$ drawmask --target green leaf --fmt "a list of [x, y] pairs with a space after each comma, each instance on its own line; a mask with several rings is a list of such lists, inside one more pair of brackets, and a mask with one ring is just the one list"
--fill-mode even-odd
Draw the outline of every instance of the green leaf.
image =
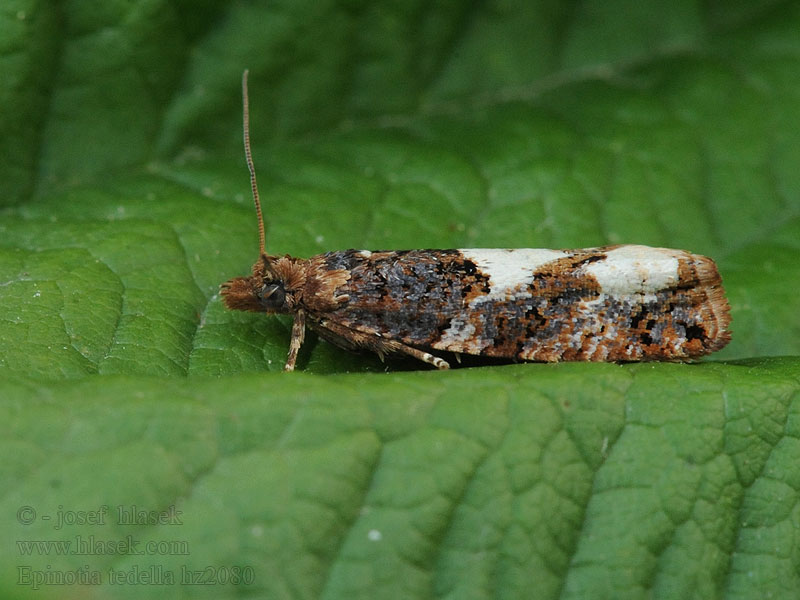
[[[12, 0], [0, 14], [0, 294], [0, 403], [3, 451], [0, 580], [7, 596], [182, 597], [203, 591], [211, 597], [323, 598], [538, 597], [646, 598], [792, 597], [799, 585], [797, 403], [800, 372], [800, 11], [796, 3], [586, 2], [238, 2], [142, 0], [98, 3]], [[271, 252], [305, 256], [343, 248], [568, 247], [636, 243], [683, 248], [712, 256], [719, 265], [733, 312], [732, 344], [701, 364], [527, 364], [429, 372], [414, 362], [345, 353], [309, 334], [294, 375], [280, 374], [291, 334], [289, 319], [225, 311], [217, 294], [220, 282], [248, 272], [257, 255], [257, 230], [241, 148], [240, 76], [249, 67], [252, 135]], [[80, 542], [94, 551], [67, 555], [33, 542]], [[181, 585], [195, 574], [228, 579], [204, 586]], [[124, 541], [157, 542], [141, 555], [124, 550]], [[119, 523], [119, 511], [141, 512], [143, 524]]]
[[[3, 582], [18, 582], [20, 564], [29, 579], [83, 568], [103, 579], [122, 577], [121, 583], [103, 587], [101, 597], [185, 596], [181, 578], [210, 568], [207, 578], [238, 567], [254, 575], [252, 584], [210, 585], [208, 594], [225, 598], [247, 594], [256, 597], [527, 597], [533, 588], [539, 597], [789, 597], [797, 588], [796, 552], [799, 416], [800, 365], [795, 358], [734, 363], [689, 365], [535, 364], [472, 370], [385, 375], [283, 376], [240, 375], [215, 379], [196, 378], [94, 377], [44, 384], [25, 380], [2, 382], [2, 455], [20, 457], [4, 464], [1, 531], [6, 550], [1, 566]], [[109, 544], [127, 540], [138, 554], [122, 554]], [[41, 583], [42, 589], [58, 595], [63, 588]], [[58, 542], [63, 551], [85, 552], [80, 556], [57, 554]], [[144, 586], [145, 576], [160, 585]]]

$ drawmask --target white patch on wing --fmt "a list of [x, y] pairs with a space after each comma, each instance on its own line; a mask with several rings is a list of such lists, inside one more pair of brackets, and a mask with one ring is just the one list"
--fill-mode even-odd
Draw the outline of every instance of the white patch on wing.
[[677, 284], [679, 279], [678, 273], [679, 259], [687, 255], [683, 251], [635, 245], [624, 245], [606, 252], [606, 259], [585, 265], [584, 271], [596, 279], [604, 293], [618, 296], [633, 294], [644, 294], [656, 292]]
[[474, 324], [463, 321], [457, 317], [452, 319], [449, 328], [444, 331], [437, 345], [446, 348], [465, 348], [474, 343], [475, 329]]
[[538, 268], [547, 263], [569, 255], [569, 253], [561, 250], [541, 249], [460, 249], [461, 254], [467, 259], [471, 261], [485, 274], [490, 277], [490, 294], [476, 299], [476, 302], [488, 300], [503, 300], [513, 291], [522, 285], [526, 286], [532, 282], [534, 273]]

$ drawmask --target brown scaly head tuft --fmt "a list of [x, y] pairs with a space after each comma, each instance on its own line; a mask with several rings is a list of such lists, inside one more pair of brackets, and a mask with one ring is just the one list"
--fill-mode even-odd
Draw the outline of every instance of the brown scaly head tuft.
[[220, 285], [220, 291], [227, 308], [231, 310], [238, 310], [256, 312], [262, 312], [261, 304], [258, 298], [256, 283], [253, 277], [236, 277]]
[[253, 265], [253, 274], [248, 277], [236, 277], [222, 284], [220, 290], [226, 307], [232, 310], [285, 314], [293, 312], [302, 300], [302, 292], [306, 281], [307, 261], [287, 256], [278, 257], [266, 255], [262, 255], [260, 260]]
[[227, 309], [257, 312], [264, 312], [259, 294], [265, 285], [275, 278], [273, 276], [265, 277], [268, 272], [267, 267], [271, 258], [263, 254], [261, 259], [253, 265], [251, 277], [235, 277], [221, 284], [219, 289]]

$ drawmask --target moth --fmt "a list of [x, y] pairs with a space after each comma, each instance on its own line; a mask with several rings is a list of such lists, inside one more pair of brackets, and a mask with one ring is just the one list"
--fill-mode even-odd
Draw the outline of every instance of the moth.
[[579, 249], [461, 249], [388, 251], [346, 250], [328, 252], [305, 259], [265, 252], [265, 231], [249, 137], [248, 71], [242, 77], [244, 147], [258, 223], [260, 252], [249, 276], [233, 278], [221, 285], [221, 294], [228, 309], [294, 315], [286, 371], [294, 370], [307, 326], [328, 342], [348, 350], [369, 350], [383, 357], [394, 354], [406, 355], [443, 370], [451, 366], [437, 351], [527, 361], [628, 361], [693, 359], [720, 349], [730, 341], [730, 310], [717, 268], [712, 259], [681, 250], [634, 245], [621, 245]]

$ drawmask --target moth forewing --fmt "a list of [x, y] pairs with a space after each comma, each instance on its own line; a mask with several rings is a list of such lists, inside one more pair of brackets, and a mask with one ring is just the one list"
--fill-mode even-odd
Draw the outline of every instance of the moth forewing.
[[730, 311], [715, 263], [709, 258], [681, 250], [634, 245], [564, 250], [538, 249], [485, 249], [386, 251], [347, 250], [330, 252], [306, 259], [266, 254], [263, 222], [249, 140], [249, 114], [246, 70], [242, 76], [244, 145], [259, 226], [260, 255], [249, 276], [234, 278], [221, 285], [221, 294], [228, 309], [294, 315], [286, 372], [294, 369], [307, 325], [333, 344], [348, 350], [369, 350], [383, 356], [402, 353], [444, 370], [450, 364], [431, 350], [517, 360], [554, 361], [570, 360], [601, 361], [681, 360], [699, 357], [724, 347], [730, 339]]

